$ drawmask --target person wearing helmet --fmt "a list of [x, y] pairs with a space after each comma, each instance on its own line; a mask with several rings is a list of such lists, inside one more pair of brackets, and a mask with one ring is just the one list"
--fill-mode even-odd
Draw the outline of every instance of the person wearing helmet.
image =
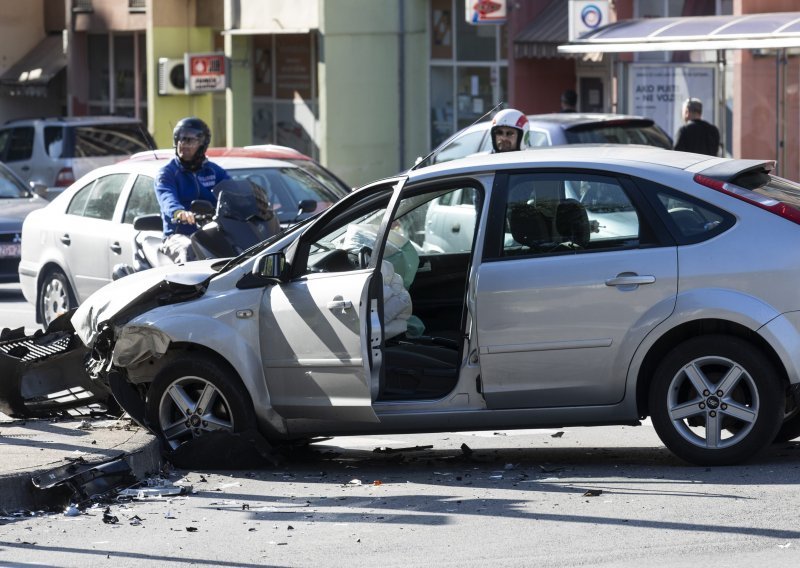
[[527, 117], [521, 112], [515, 109], [504, 109], [496, 114], [492, 121], [492, 126], [490, 132], [491, 139], [494, 153], [513, 151], [524, 149], [528, 147], [528, 140], [530, 127]]
[[207, 160], [205, 153], [210, 143], [211, 135], [210, 130], [204, 121], [196, 117], [188, 117], [180, 120], [173, 130], [173, 143], [176, 156], [160, 169], [155, 181], [155, 190], [161, 211], [164, 239], [161, 250], [175, 262], [185, 262], [194, 259], [190, 236], [198, 229], [194, 215], [190, 210], [191, 202], [198, 199], [207, 200], [216, 206], [216, 197], [212, 190], [219, 182], [231, 178], [223, 168]]

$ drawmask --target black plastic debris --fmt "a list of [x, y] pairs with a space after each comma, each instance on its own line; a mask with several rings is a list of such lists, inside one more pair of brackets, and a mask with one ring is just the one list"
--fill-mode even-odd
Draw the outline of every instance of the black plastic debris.
[[564, 431], [561, 431], [551, 434], [551, 437], [554, 438], [559, 438], [563, 436], [564, 435]]
[[422, 445], [420, 446], [398, 448], [380, 447], [372, 449], [374, 453], [384, 453], [388, 454], [402, 452], [410, 452], [427, 450], [433, 448], [433, 445]]
[[118, 524], [119, 520], [117, 516], [112, 515], [109, 506], [104, 510], [102, 521], [106, 524]]
[[100, 499], [108, 496], [119, 489], [134, 484], [136, 480], [128, 463], [120, 456], [100, 462], [89, 463], [82, 457], [71, 459], [69, 463], [32, 477], [32, 482], [38, 489], [49, 490], [60, 487], [67, 487], [71, 493], [70, 502], [79, 504], [96, 499]]
[[602, 490], [598, 489], [591, 489], [586, 491], [583, 495], [583, 496], [588, 497], [593, 497], [600, 496], [603, 492]]
[[86, 363], [91, 353], [83, 344], [73, 330], [69, 318], [73, 314], [69, 312], [53, 321], [46, 331], [38, 330], [30, 336], [26, 334], [24, 328], [10, 329], [5, 327], [0, 334], [0, 412], [15, 418], [49, 417], [75, 414], [84, 415], [118, 413], [119, 409], [107, 385], [101, 381], [93, 379], [86, 370]]
[[461, 451], [462, 451], [463, 455], [468, 456], [472, 455], [473, 451], [466, 443], [462, 443], [460, 447]]

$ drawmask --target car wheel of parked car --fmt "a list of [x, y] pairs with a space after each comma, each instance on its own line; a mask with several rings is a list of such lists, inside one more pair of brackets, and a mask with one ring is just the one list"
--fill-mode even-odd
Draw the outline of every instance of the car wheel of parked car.
[[719, 335], [692, 338], [674, 348], [664, 359], [656, 371], [649, 396], [650, 410], [653, 424], [660, 438], [670, 450], [684, 460], [701, 465], [728, 465], [745, 460], [771, 444], [783, 418], [784, 399], [779, 377], [771, 362], [751, 344], [740, 338]]
[[231, 377], [231, 371], [212, 358], [194, 353], [181, 356], [169, 364], [157, 374], [147, 394], [146, 407], [146, 418], [149, 425], [172, 450], [192, 439], [214, 431], [241, 432], [255, 427], [255, 417], [250, 397], [237, 377]]
[[47, 327], [57, 316], [70, 310], [77, 306], [77, 302], [65, 274], [59, 269], [51, 269], [46, 275], [42, 282], [39, 292], [38, 305], [42, 319], [43, 324]]

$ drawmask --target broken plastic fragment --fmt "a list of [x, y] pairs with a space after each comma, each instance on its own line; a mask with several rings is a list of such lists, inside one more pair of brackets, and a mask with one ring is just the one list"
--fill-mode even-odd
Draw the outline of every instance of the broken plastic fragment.
[[106, 524], [116, 524], [120, 521], [117, 516], [111, 514], [110, 508], [106, 508], [103, 514], [102, 521]]
[[555, 438], [559, 438], [563, 436], [564, 434], [564, 432], [562, 430], [551, 435], [551, 437]]
[[362, 485], [362, 483], [360, 479], [351, 479], [348, 483], [348, 485]]
[[72, 517], [79, 516], [81, 513], [79, 509], [75, 505], [71, 504], [65, 509], [64, 514], [65, 516]]
[[604, 492], [603, 491], [599, 489], [591, 489], [586, 491], [583, 495], [583, 496], [590, 497], [595, 497], [600, 495]]

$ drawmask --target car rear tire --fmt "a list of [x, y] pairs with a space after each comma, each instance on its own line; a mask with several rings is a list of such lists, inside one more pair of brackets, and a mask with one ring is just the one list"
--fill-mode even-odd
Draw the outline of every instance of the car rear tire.
[[45, 328], [55, 319], [60, 315], [78, 306], [77, 301], [65, 274], [59, 269], [50, 269], [43, 279], [39, 289], [38, 306], [42, 320]]
[[246, 431], [255, 427], [256, 421], [251, 399], [238, 377], [213, 358], [195, 353], [178, 357], [158, 373], [148, 391], [146, 401], [146, 420], [149, 427], [161, 437], [166, 449], [173, 451], [186, 442], [212, 432], [219, 431], [233, 433]]
[[752, 344], [740, 338], [720, 335], [712, 335], [690, 339], [674, 348], [664, 359], [655, 374], [649, 395], [649, 402], [652, 421], [657, 433], [667, 447], [680, 458], [699, 465], [726, 465], [738, 463], [752, 457], [769, 446], [775, 437], [784, 416], [784, 398], [779, 377], [771, 362]]

